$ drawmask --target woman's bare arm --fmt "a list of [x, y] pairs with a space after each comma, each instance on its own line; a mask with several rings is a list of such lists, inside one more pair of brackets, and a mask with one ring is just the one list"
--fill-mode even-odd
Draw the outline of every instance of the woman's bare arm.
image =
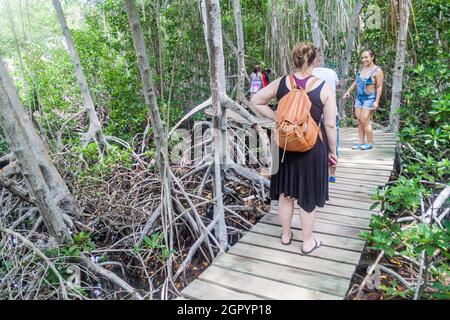
[[325, 84], [321, 92], [321, 98], [324, 105], [324, 109], [323, 113], [324, 119], [323, 119], [328, 142], [328, 149], [330, 154], [336, 159], [336, 144], [337, 138], [336, 121], [337, 107], [336, 102], [336, 98], [331, 88], [328, 84]]
[[376, 100], [373, 107], [376, 109], [378, 108], [380, 99], [381, 97], [384, 79], [384, 74], [381, 68], [375, 73], [376, 85]]
[[281, 78], [279, 78], [270, 83], [270, 84], [256, 93], [251, 99], [250, 103], [252, 103], [257, 111], [263, 116], [270, 119], [276, 121], [276, 114], [268, 105], [269, 102], [276, 97], [277, 92], [278, 88]]

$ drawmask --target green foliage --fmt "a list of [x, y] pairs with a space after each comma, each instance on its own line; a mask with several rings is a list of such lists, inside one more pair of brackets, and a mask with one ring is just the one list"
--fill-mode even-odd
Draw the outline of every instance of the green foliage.
[[389, 284], [391, 285], [382, 285], [381, 284], [380, 289], [384, 291], [387, 296], [392, 297], [397, 297], [405, 299], [412, 298], [415, 292], [411, 289], [406, 289], [402, 286], [395, 280], [394, 280]]
[[92, 233], [83, 231], [82, 231], [77, 234], [73, 234], [73, 241], [74, 245], [78, 247], [81, 251], [89, 252], [96, 249], [95, 243], [91, 240]]
[[421, 185], [418, 178], [411, 179], [401, 176], [398, 180], [395, 185], [391, 185], [386, 188], [385, 192], [382, 196], [378, 189], [375, 198], [379, 202], [375, 202], [370, 209], [374, 209], [377, 205], [381, 203], [381, 210], [390, 212], [395, 214], [407, 212], [413, 213], [420, 207], [420, 198], [427, 194], [427, 190]]
[[158, 232], [153, 234], [149, 237], [144, 235], [142, 246], [134, 245], [133, 250], [136, 253], [142, 250], [145, 251], [156, 251], [156, 257], [162, 262], [166, 261], [170, 255], [175, 253], [177, 251], [174, 249], [170, 250], [163, 242], [163, 234]]
[[73, 147], [72, 151], [76, 155], [80, 154], [82, 157], [86, 166], [82, 167], [77, 166], [78, 158], [74, 158], [71, 160], [75, 163], [72, 164], [74, 174], [81, 179], [88, 177], [93, 177], [100, 178], [105, 177], [114, 171], [120, 168], [131, 170], [133, 162], [132, 159], [132, 149], [124, 149], [114, 145], [110, 145], [106, 154], [101, 155], [98, 145], [94, 142], [90, 142], [85, 149], [79, 143]]
[[[450, 242], [449, 221], [444, 221], [442, 226], [420, 222], [416, 222], [403, 229], [400, 224], [395, 221], [397, 217], [414, 214], [420, 205], [420, 195], [425, 196], [429, 192], [415, 179], [409, 180], [401, 176], [396, 185], [388, 187], [382, 196], [378, 191], [375, 198], [381, 202], [381, 208], [385, 214], [373, 216], [370, 225], [372, 232], [363, 231], [359, 236], [370, 242], [370, 248], [376, 250], [384, 250], [386, 257], [405, 256], [413, 260], [420, 261], [422, 252], [425, 252], [426, 269], [430, 269], [432, 286], [441, 290], [434, 293], [428, 293], [428, 298], [439, 299], [448, 294], [449, 288], [447, 280], [450, 275], [446, 260], [450, 259]], [[393, 282], [390, 286], [383, 286], [382, 288], [387, 296], [408, 298], [415, 292], [408, 291]], [[436, 260], [435, 252], [440, 252], [444, 259]], [[436, 267], [430, 268], [431, 262]]]
[[433, 59], [408, 70], [412, 73], [405, 90], [405, 98], [408, 104], [400, 109], [400, 114], [404, 126], [399, 135], [401, 140], [410, 144], [413, 150], [405, 150], [403, 157], [405, 161], [405, 174], [422, 178], [432, 182], [439, 181], [448, 181], [450, 170], [450, 164], [448, 160], [450, 153], [450, 127], [449, 123], [450, 117], [450, 92], [447, 87], [450, 76], [448, 65], [442, 61]]

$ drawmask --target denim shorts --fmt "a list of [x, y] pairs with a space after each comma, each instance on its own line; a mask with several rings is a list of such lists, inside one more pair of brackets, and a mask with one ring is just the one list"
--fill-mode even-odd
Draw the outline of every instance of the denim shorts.
[[371, 95], [359, 96], [357, 95], [355, 102], [355, 108], [360, 108], [369, 109], [369, 110], [373, 109], [373, 106], [376, 100], [376, 94], [369, 94]]

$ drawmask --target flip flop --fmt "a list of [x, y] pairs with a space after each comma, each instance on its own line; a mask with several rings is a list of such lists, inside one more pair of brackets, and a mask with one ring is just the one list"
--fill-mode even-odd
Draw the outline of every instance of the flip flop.
[[303, 255], [307, 255], [311, 253], [315, 250], [322, 246], [322, 244], [323, 244], [321, 240], [319, 240], [320, 242], [319, 244], [315, 238], [313, 240], [315, 241], [315, 245], [312, 249], [308, 251], [304, 251], [302, 247], [301, 252]]
[[293, 234], [292, 230], [291, 232], [291, 236], [288, 243], [284, 243], [282, 240], [282, 237], [283, 233], [280, 234], [280, 240], [281, 244], [286, 245], [290, 245], [292, 240]]

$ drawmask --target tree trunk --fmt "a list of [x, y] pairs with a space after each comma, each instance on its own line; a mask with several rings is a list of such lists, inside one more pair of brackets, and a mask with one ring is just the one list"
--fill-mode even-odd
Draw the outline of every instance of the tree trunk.
[[396, 60], [393, 78], [391, 103], [390, 118], [390, 122], [391, 132], [398, 132], [400, 124], [399, 116], [397, 113], [401, 103], [402, 87], [403, 76], [405, 57], [407, 46], [408, 25], [409, 19], [409, 7], [410, 3], [409, 0], [399, 0], [399, 9], [400, 13], [399, 18], [399, 27], [397, 41], [397, 45]]
[[210, 52], [209, 45], [207, 37], [206, 15], [206, 11], [205, 0], [199, 0], [200, 12], [201, 14], [203, 31], [204, 39], [207, 50], [208, 60], [210, 60]]
[[349, 29], [349, 33], [347, 37], [345, 49], [341, 75], [343, 82], [340, 92], [339, 106], [340, 110], [340, 115], [344, 118], [346, 114], [345, 109], [345, 101], [342, 97], [343, 95], [343, 91], [347, 89], [348, 83], [348, 78], [349, 68], [351, 60], [351, 56], [357, 28], [358, 23], [359, 19], [359, 15], [363, 7], [366, 3], [366, 1], [356, 0], [354, 7], [354, 11], [352, 17]]
[[[160, 209], [163, 229], [169, 233], [165, 239], [166, 243], [170, 251], [174, 249], [174, 234], [173, 230], [174, 226], [174, 213], [172, 203], [172, 189], [174, 188], [169, 165], [169, 160], [166, 134], [161, 120], [159, 108], [157, 102], [153, 80], [143, 34], [136, 6], [135, 0], [124, 0], [124, 5], [132, 35], [135, 50], [138, 62], [138, 66], [143, 87], [144, 98], [147, 105], [153, 130], [153, 135], [156, 146], [156, 160], [159, 166], [159, 170], [161, 182], [161, 200]], [[168, 274], [172, 275], [173, 256], [171, 253], [166, 264]]]
[[245, 75], [246, 71], [245, 64], [244, 51], [245, 53], [244, 44], [244, 37], [241, 12], [240, 0], [233, 0], [233, 10], [236, 29], [237, 43], [238, 68], [237, 98], [238, 103], [246, 101], [244, 90], [245, 80]]
[[225, 75], [224, 60], [222, 38], [222, 33], [220, 5], [218, 0], [205, 0], [206, 26], [206, 37], [208, 42], [210, 73], [210, 81], [212, 100], [212, 104], [214, 112], [213, 119], [213, 144], [215, 177], [214, 188], [215, 196], [217, 200], [214, 210], [214, 217], [218, 219], [216, 230], [218, 240], [222, 248], [227, 249], [229, 245], [225, 220], [223, 201], [224, 170], [223, 169], [227, 162], [227, 116], [224, 101], [226, 97], [225, 84]]
[[134, 0], [124, 0], [125, 8], [126, 12], [127, 12], [129, 25], [132, 32], [134, 47], [138, 61], [138, 65], [143, 86], [144, 96], [145, 101], [148, 107], [151, 122], [156, 146], [156, 155], [161, 176], [162, 178], [164, 174], [165, 161], [168, 160], [168, 154], [165, 133], [160, 116], [159, 106], [158, 108], [157, 100], [147, 53], [143, 34], [136, 7]]
[[52, 0], [53, 4], [66, 41], [76, 74], [82, 94], [84, 100], [84, 104], [90, 123], [88, 131], [83, 138], [83, 146], [86, 147], [92, 140], [96, 140], [101, 150], [107, 147], [107, 143], [105, 137], [102, 132], [101, 124], [96, 113], [94, 103], [84, 74], [83, 69], [70, 32], [67, 25], [62, 9], [61, 5], [59, 0]]
[[274, 71], [279, 77], [288, 73], [287, 63], [288, 65], [287, 58], [285, 52], [286, 49], [284, 45], [285, 41], [283, 41], [284, 37], [285, 31], [280, 29], [280, 23], [278, 13], [277, 0], [270, 0], [269, 6], [269, 10], [271, 15], [271, 23], [272, 27], [271, 31], [272, 35], [272, 39], [275, 44], [275, 51], [277, 56], [276, 61], [277, 70]]
[[[67, 187], [56, 169], [52, 163], [48, 150], [34, 128], [31, 121], [19, 99], [11, 77], [8, 74], [3, 62], [0, 59], [0, 124], [4, 131], [4, 135], [9, 146], [17, 159], [22, 174], [26, 182], [33, 201], [41, 215], [50, 235], [56, 238], [59, 243], [63, 243], [70, 239], [70, 235], [66, 226], [63, 220], [63, 210], [58, 205], [58, 199], [53, 192], [59, 185], [61, 194], [69, 193]], [[69, 200], [73, 202], [72, 197], [68, 194], [65, 196], [70, 196]], [[55, 181], [56, 176], [59, 180]]]
[[321, 66], [323, 66], [325, 61], [325, 58], [321, 42], [320, 31], [319, 21], [317, 12], [316, 8], [316, 4], [315, 0], [308, 0], [307, 2], [308, 12], [310, 17], [313, 42], [314, 46], [319, 49], [322, 54], [321, 57], [322, 57], [321, 62]]

